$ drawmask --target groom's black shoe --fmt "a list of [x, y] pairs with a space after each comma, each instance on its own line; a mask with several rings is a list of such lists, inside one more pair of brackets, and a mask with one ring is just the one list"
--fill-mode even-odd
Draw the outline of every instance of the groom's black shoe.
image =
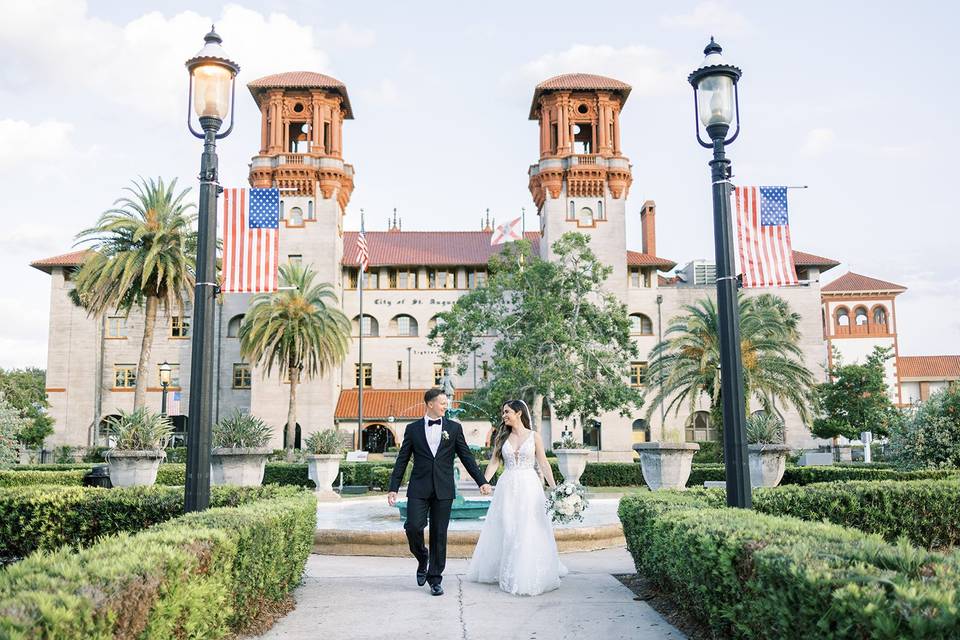
[[432, 584], [431, 587], [431, 596], [439, 596], [444, 594], [443, 587], [439, 584]]
[[422, 586], [426, 583], [427, 575], [427, 567], [424, 563], [423, 565], [419, 565], [416, 573], [417, 581], [418, 586]]

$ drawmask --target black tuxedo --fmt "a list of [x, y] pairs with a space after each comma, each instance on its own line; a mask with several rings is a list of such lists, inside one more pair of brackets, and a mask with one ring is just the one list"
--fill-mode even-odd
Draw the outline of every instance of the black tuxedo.
[[[407, 490], [407, 517], [405, 529], [411, 551], [422, 566], [428, 563], [427, 580], [431, 585], [440, 583], [445, 563], [447, 531], [452, 503], [455, 493], [453, 468], [455, 455], [459, 457], [467, 471], [479, 486], [486, 484], [486, 480], [466, 442], [461, 424], [442, 417], [440, 442], [435, 457], [431, 451], [426, 434], [426, 426], [423, 418], [407, 425], [388, 488], [392, 492], [398, 491], [411, 455], [414, 459], [412, 471]], [[427, 523], [428, 512], [430, 525], [430, 547], [428, 551], [424, 543], [423, 530]]]

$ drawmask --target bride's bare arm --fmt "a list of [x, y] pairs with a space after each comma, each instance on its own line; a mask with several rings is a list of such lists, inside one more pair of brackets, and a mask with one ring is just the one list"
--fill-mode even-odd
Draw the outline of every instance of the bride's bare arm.
[[541, 437], [538, 432], [534, 432], [533, 434], [535, 445], [535, 452], [537, 461], [540, 469], [546, 478], [548, 487], [553, 488], [557, 485], [554, 479], [551, 466], [547, 460]]
[[492, 479], [496, 473], [500, 465], [500, 461], [498, 456], [496, 452], [492, 450], [490, 460], [487, 465], [484, 474], [485, 479], [489, 483]]

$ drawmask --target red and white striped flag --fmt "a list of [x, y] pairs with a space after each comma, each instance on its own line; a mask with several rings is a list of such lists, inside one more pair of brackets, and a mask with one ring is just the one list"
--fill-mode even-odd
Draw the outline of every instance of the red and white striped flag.
[[256, 293], [278, 291], [279, 219], [279, 189], [251, 189], [231, 188], [224, 190], [223, 227], [223, 283], [220, 290], [226, 293]]
[[734, 191], [736, 203], [740, 270], [743, 277], [743, 288], [798, 285], [798, 281], [793, 256], [787, 208], [786, 186], [761, 186], [757, 187], [736, 187]]
[[522, 218], [519, 217], [511, 221], [497, 227], [493, 233], [490, 242], [491, 246], [502, 244], [522, 239], [520, 230]]
[[364, 230], [361, 228], [357, 238], [357, 249], [358, 247], [357, 259], [360, 265], [361, 273], [368, 271], [369, 261], [369, 255]]

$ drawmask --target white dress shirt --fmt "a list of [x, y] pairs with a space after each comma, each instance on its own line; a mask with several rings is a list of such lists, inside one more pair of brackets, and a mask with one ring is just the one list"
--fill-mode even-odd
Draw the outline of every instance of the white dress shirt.
[[[442, 423], [442, 418], [432, 418], [428, 416], [424, 416], [425, 432], [428, 444], [431, 450], [432, 455], [436, 456], [441, 441]], [[430, 420], [440, 420], [440, 423], [428, 427]]]

